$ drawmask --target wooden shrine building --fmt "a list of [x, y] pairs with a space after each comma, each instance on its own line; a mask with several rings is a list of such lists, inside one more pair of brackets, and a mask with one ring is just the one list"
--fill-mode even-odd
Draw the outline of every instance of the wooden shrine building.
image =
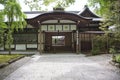
[[[26, 15], [29, 16], [26, 20], [27, 22], [27, 26], [23, 29], [25, 30], [20, 30], [19, 32], [15, 32], [13, 35], [14, 40], [13, 45], [11, 45], [12, 50], [24, 50], [22, 51], [31, 50], [37, 50], [41, 52], [77, 52], [90, 51], [92, 48], [92, 40], [93, 36], [104, 33], [99, 29], [99, 24], [101, 19], [100, 17], [96, 15], [92, 12], [90, 10], [86, 5], [83, 11], [66, 11], [59, 9], [54, 10], [49, 12], [38, 12], [40, 11], [34, 12], [25, 12]], [[6, 49], [5, 45], [1, 50], [6, 50]]]

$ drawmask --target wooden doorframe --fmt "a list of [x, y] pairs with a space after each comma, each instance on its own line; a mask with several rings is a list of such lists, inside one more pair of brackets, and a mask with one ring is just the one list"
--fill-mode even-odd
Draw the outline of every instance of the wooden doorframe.
[[[45, 32], [45, 51], [48, 52], [53, 52], [53, 48], [56, 47], [56, 53], [58, 48], [59, 48], [58, 52], [61, 48], [61, 52], [62, 52], [66, 51], [70, 52], [68, 51], [73, 52], [72, 47], [72, 32], [59, 32], [59, 34], [56, 32]], [[52, 36], [59, 36], [57, 35], [61, 36], [65, 36], [65, 46], [52, 46]], [[63, 50], [64, 51], [62, 51], [62, 50]]]

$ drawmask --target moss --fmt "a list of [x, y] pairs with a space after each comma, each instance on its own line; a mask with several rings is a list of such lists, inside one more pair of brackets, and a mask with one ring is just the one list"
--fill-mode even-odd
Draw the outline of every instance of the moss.
[[0, 64], [3, 63], [5, 63], [13, 59], [24, 56], [24, 55], [13, 54], [11, 55], [0, 55]]

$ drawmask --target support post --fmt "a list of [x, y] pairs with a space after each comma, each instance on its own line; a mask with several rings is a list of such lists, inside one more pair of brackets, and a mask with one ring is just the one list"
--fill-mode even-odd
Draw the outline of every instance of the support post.
[[79, 51], [79, 25], [81, 21], [79, 20], [78, 19], [77, 24], [76, 37], [76, 52], [78, 55]]
[[81, 34], [79, 32], [79, 52], [81, 52]]
[[74, 43], [74, 33], [72, 31], [72, 50], [74, 53], [74, 46], [75, 48]]
[[79, 53], [79, 31], [77, 29], [76, 34], [76, 53]]
[[41, 34], [42, 34], [40, 21], [38, 21], [39, 31], [40, 36], [39, 34], [40, 39], [39, 48], [39, 50], [40, 48], [39, 53], [42, 54], [42, 45], [41, 38]]
[[45, 49], [45, 32], [43, 30], [43, 53]]

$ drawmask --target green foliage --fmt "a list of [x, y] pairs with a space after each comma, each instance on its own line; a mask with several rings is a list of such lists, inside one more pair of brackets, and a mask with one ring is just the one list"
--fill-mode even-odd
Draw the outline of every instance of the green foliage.
[[[109, 38], [110, 46], [115, 46], [116, 48], [116, 44], [118, 46], [120, 46], [119, 41], [120, 43], [120, 0], [89, 0], [91, 6], [95, 7], [95, 11], [102, 16], [104, 20], [103, 19], [103, 23], [101, 25], [100, 29], [102, 29], [108, 36], [109, 32], [111, 34], [112, 32], [112, 36]], [[108, 26], [115, 26], [113, 27], [110, 29], [109, 30]]]
[[0, 0], [0, 4], [5, 4], [7, 0]]
[[92, 55], [96, 55], [100, 54], [100, 50], [101, 49], [97, 48], [94, 47], [91, 51]]
[[75, 0], [56, 0], [56, 4], [55, 7], [59, 7], [60, 6], [64, 8], [64, 7], [68, 7], [69, 6], [75, 2]]
[[114, 30], [110, 31], [114, 33], [114, 37], [115, 36], [117, 35], [117, 37], [118, 37], [120, 37], [120, 36], [119, 36], [118, 35], [119, 34], [120, 34], [119, 30], [120, 32], [120, 2], [116, 1], [115, 1], [110, 4], [108, 10], [110, 10], [105, 13], [102, 14], [105, 14], [105, 18], [104, 16], [105, 19], [102, 25], [101, 26], [103, 29], [103, 31], [105, 27], [106, 28], [108, 26], [114, 26]]
[[4, 29], [1, 28], [0, 31], [0, 46], [1, 48], [4, 44]]
[[116, 53], [115, 46], [113, 46], [109, 49], [109, 53], [113, 54], [112, 55], [112, 61], [116, 61], [116, 56], [115, 55]]
[[115, 61], [119, 63], [120, 63], [120, 55], [118, 55], [115, 57]]
[[25, 4], [29, 6], [31, 11], [34, 9], [39, 10], [40, 10], [42, 6], [49, 6], [51, 4], [55, 4], [54, 8], [55, 7], [58, 7], [59, 4], [61, 7], [67, 7], [74, 3], [76, 1], [74, 0], [25, 0], [25, 2], [24, 0]]
[[6, 40], [6, 42], [5, 42], [7, 46], [6, 48], [10, 49], [12, 47], [8, 47], [12, 45], [11, 44], [13, 43], [12, 31], [8, 31], [6, 35], [5, 34]]
[[87, 0], [89, 1], [89, 5], [95, 8], [95, 12], [96, 12], [100, 15], [104, 17], [108, 15], [105, 14], [109, 14], [107, 13], [111, 14], [109, 13], [111, 9], [113, 7], [111, 7], [114, 3], [116, 0]]
[[120, 34], [119, 30], [120, 32], [120, 0], [89, 0], [90, 5], [94, 7], [95, 7], [95, 11], [99, 14], [104, 18], [103, 24], [101, 25], [103, 30], [105, 30], [106, 32], [106, 28], [108, 29], [107, 30], [109, 29], [107, 27], [110, 26], [113, 26], [114, 24], [115, 28], [114, 27], [115, 32], [114, 30], [116, 36], [118, 33]]
[[113, 57], [112, 60], [113, 61], [119, 63], [120, 63], [120, 55], [117, 55]]
[[1, 21], [4, 21], [3, 11], [0, 11], [0, 46], [1, 48], [4, 44], [4, 35], [5, 29], [3, 28], [6, 28], [6, 24]]
[[20, 4], [15, 0], [10, 0], [6, 2], [4, 10], [4, 13], [7, 17], [8, 21], [8, 28], [14, 29], [23, 28], [26, 24], [25, 19], [24, 21], [25, 15], [21, 10]]
[[41, 0], [32, 0], [28, 1], [30, 0], [25, 0], [24, 3], [29, 6], [29, 7], [32, 12], [33, 9], [40, 10], [42, 8], [38, 5], [42, 5]]
[[106, 50], [107, 37], [103, 35], [104, 36], [96, 36], [93, 38], [92, 45], [93, 43], [91, 53], [94, 55], [100, 54], [101, 52], [105, 52]]
[[109, 49], [109, 53], [114, 54], [116, 53], [116, 51], [114, 47], [113, 47]]
[[[21, 8], [19, 2], [16, 1], [18, 0], [3, 0], [5, 1], [0, 1], [0, 4], [4, 5], [4, 10], [1, 12], [0, 13], [1, 14], [0, 17], [0, 21], [3, 21], [3, 22], [0, 22], [0, 35], [1, 35], [0, 39], [0, 43], [2, 43], [1, 46], [3, 45], [3, 41], [6, 43], [4, 44], [8, 45], [9, 50], [9, 54], [11, 54], [11, 45], [13, 41], [13, 39], [12, 35], [15, 29], [16, 30], [17, 30], [21, 28], [21, 29], [26, 26], [26, 23], [24, 19], [25, 17], [24, 13], [21, 11]], [[4, 17], [6, 16], [7, 20], [7, 28], [4, 22]], [[4, 40], [4, 36], [6, 38], [5, 42]]]

